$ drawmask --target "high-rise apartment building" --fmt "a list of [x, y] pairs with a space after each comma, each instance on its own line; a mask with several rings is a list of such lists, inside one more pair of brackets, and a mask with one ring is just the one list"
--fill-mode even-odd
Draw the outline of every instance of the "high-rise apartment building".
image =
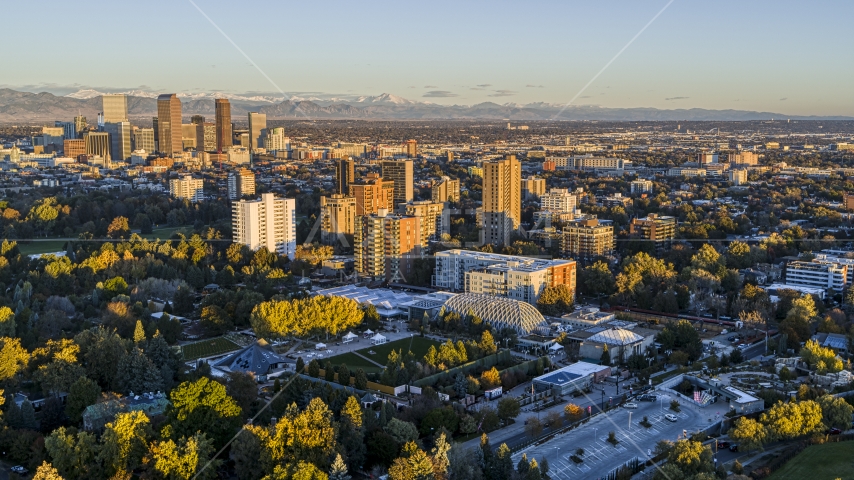
[[146, 153], [151, 154], [156, 151], [155, 138], [155, 129], [151, 128], [134, 128], [132, 136], [133, 140], [132, 147], [134, 151], [144, 150]]
[[701, 165], [714, 164], [718, 163], [718, 154], [714, 153], [704, 152], [700, 152], [697, 157], [697, 162]]
[[215, 124], [208, 122], [195, 123], [196, 131], [196, 150], [200, 152], [213, 152], [216, 148], [216, 131]]
[[660, 252], [669, 247], [676, 233], [676, 218], [668, 216], [662, 216], [652, 213], [646, 218], [636, 218], [631, 220], [630, 227], [630, 234], [639, 238], [654, 242], [656, 251]]
[[296, 248], [296, 233], [295, 200], [286, 198], [276, 198], [273, 193], [264, 193], [259, 200], [241, 200], [232, 204], [232, 219], [234, 243], [246, 245], [254, 251], [264, 246], [271, 252], [287, 256], [293, 261]]
[[356, 198], [356, 214], [357, 216], [377, 213], [380, 209], [393, 210], [394, 206], [394, 182], [384, 179], [375, 173], [369, 173], [358, 183], [350, 183], [350, 195]]
[[83, 134], [83, 138], [85, 142], [87, 155], [97, 155], [105, 159], [110, 156], [111, 144], [109, 132], [100, 132], [90, 131]]
[[546, 183], [545, 179], [538, 177], [530, 177], [522, 180], [522, 195], [525, 200], [536, 200], [540, 198], [540, 196], [544, 194], [546, 190]]
[[433, 286], [439, 289], [458, 292], [487, 294], [504, 297], [532, 304], [536, 304], [539, 297], [548, 286], [565, 285], [575, 292], [576, 288], [576, 261], [563, 259], [548, 260], [454, 249], [435, 253], [436, 263], [433, 278]]
[[289, 140], [285, 135], [285, 129], [280, 127], [269, 129], [266, 128], [262, 130], [262, 147], [265, 148], [268, 152], [287, 151], [289, 148]]
[[182, 145], [184, 150], [197, 150], [197, 124], [191, 124], [181, 124], [182, 140]]
[[353, 236], [355, 232], [356, 210], [356, 200], [354, 197], [341, 194], [334, 194], [329, 197], [324, 196], [320, 197], [321, 239], [321, 243], [328, 245], [335, 245], [340, 244], [345, 247], [353, 246]]
[[346, 159], [338, 159], [336, 162], [336, 192], [340, 194], [345, 194], [349, 191], [349, 187], [355, 180], [355, 161], [348, 158]]
[[569, 191], [568, 189], [552, 188], [548, 192], [541, 195], [540, 200], [541, 210], [557, 213], [574, 213], [577, 203], [577, 196]]
[[742, 152], [735, 154], [729, 154], [728, 157], [729, 163], [732, 165], [746, 165], [750, 166], [758, 164], [758, 154], [754, 152]]
[[183, 152], [181, 123], [182, 125], [182, 105], [176, 94], [163, 94], [158, 97], [157, 104], [158, 110], [156, 139], [158, 151], [167, 155], [174, 156], [180, 156]]
[[128, 112], [126, 95], [122, 94], [105, 94], [102, 96], [103, 118], [104, 124], [111, 123], [128, 122]]
[[432, 187], [431, 194], [433, 202], [455, 202], [459, 201], [460, 195], [460, 184], [459, 180], [450, 179], [449, 177], [444, 176]]
[[381, 165], [382, 177], [394, 182], [394, 202], [395, 206], [401, 203], [405, 203], [411, 201], [414, 197], [413, 160], [385, 160]]
[[82, 131], [86, 128], [87, 124], [86, 117], [77, 115], [79, 116], [75, 116], [73, 121], [76, 134], [76, 138], [82, 138]]
[[189, 175], [185, 175], [176, 179], [170, 179], [169, 184], [169, 193], [174, 197], [189, 200], [193, 202], [199, 202], [204, 199], [203, 190], [204, 183], [203, 179], [193, 177]]
[[630, 191], [632, 194], [651, 193], [653, 188], [653, 182], [649, 180], [640, 179], [630, 182]]
[[412, 276], [415, 259], [420, 258], [420, 244], [421, 232], [418, 218], [391, 214], [384, 208], [375, 214], [356, 216], [354, 242], [355, 271], [362, 277], [390, 282], [404, 282]]
[[263, 132], [267, 127], [266, 114], [254, 112], [249, 112], [248, 115], [249, 129], [250, 145], [250, 149], [264, 148], [264, 139]]
[[482, 243], [488, 243], [496, 245], [510, 244], [511, 233], [518, 229], [521, 221], [521, 165], [514, 155], [508, 155], [505, 159], [483, 163], [483, 178], [481, 239]]
[[111, 145], [111, 159], [124, 161], [129, 160], [132, 151], [131, 124], [125, 120], [119, 122], [105, 123], [104, 130], [110, 135]]
[[729, 179], [734, 185], [738, 186], [745, 185], [748, 180], [748, 171], [745, 169], [733, 169], [728, 172]]
[[405, 215], [420, 218], [421, 237], [420, 244], [425, 250], [427, 248], [431, 239], [439, 240], [444, 233], [450, 233], [450, 229], [449, 218], [445, 218], [444, 202], [434, 202], [433, 201], [415, 201], [404, 204], [403, 208]]
[[63, 153], [66, 157], [75, 158], [81, 155], [86, 155], [86, 141], [83, 139], [65, 139], [63, 142]]
[[417, 155], [417, 141], [413, 139], [411, 139], [406, 141], [406, 151], [407, 157], [411, 158], [415, 158]]
[[255, 195], [255, 174], [251, 171], [247, 169], [241, 169], [238, 171], [229, 172], [227, 181], [228, 187], [228, 195], [230, 200], [237, 200], [245, 196], [250, 196]]
[[216, 142], [216, 149], [217, 153], [224, 153], [229, 147], [233, 145], [231, 120], [230, 103], [227, 99], [215, 99]]
[[612, 225], [601, 224], [598, 219], [586, 219], [573, 222], [564, 227], [561, 238], [561, 248], [562, 256], [574, 258], [583, 264], [591, 264], [598, 256], [610, 256], [614, 251], [614, 230]]

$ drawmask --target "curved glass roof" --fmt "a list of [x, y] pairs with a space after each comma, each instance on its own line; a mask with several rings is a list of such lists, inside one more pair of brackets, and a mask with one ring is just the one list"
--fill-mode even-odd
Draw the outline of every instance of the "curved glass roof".
[[458, 313], [461, 317], [473, 313], [489, 324], [495, 329], [511, 328], [520, 334], [528, 334], [541, 324], [545, 324], [545, 319], [536, 308], [527, 303], [506, 298], [493, 296], [485, 294], [463, 293], [455, 296], [444, 303], [444, 310]]

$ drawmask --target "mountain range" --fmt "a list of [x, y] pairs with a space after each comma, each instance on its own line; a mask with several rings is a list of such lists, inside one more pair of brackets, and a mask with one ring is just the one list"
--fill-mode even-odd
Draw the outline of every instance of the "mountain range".
[[[435, 120], [503, 120], [522, 121], [555, 120], [638, 121], [737, 121], [777, 119], [810, 120], [854, 120], [852, 116], [793, 116], [780, 113], [739, 110], [630, 108], [617, 108], [586, 105], [568, 106], [539, 102], [526, 104], [485, 102], [473, 105], [443, 105], [409, 100], [392, 94], [343, 98], [295, 97], [284, 100], [280, 97], [257, 95], [227, 95], [219, 93], [188, 93], [178, 95], [182, 102], [182, 110], [185, 117], [197, 114], [209, 116], [213, 122], [214, 98], [230, 98], [232, 117], [239, 121], [250, 111], [265, 113], [269, 119], [298, 119]], [[93, 124], [101, 109], [101, 92], [94, 90], [83, 90], [64, 96], [57, 96], [48, 92], [34, 93], [7, 89], [0, 89], [0, 122], [51, 122], [55, 120], [71, 120], [75, 115], [82, 114]], [[156, 101], [157, 93], [136, 90], [127, 92], [128, 113], [132, 121], [148, 124], [151, 118], [157, 114]]]

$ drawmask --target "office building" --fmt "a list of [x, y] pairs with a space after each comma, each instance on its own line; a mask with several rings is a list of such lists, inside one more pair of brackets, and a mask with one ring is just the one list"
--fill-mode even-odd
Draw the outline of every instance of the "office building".
[[343, 195], [349, 193], [349, 186], [355, 181], [355, 161], [348, 158], [346, 159], [338, 159], [336, 162], [336, 192]]
[[336, 245], [340, 244], [345, 247], [353, 246], [353, 236], [355, 232], [356, 210], [356, 200], [354, 197], [341, 194], [334, 194], [329, 197], [321, 196], [320, 201], [321, 235], [321, 243], [328, 245]]
[[794, 261], [786, 264], [784, 275], [786, 285], [820, 288], [828, 290], [832, 289], [838, 292], [842, 292], [845, 288], [848, 281], [848, 265], [830, 262], [816, 262]]
[[394, 205], [411, 201], [414, 197], [413, 176], [413, 160], [387, 160], [382, 162], [381, 167], [382, 177], [393, 182], [394, 188]]
[[687, 178], [699, 176], [706, 176], [707, 174], [706, 169], [697, 168], [681, 167], [674, 167], [667, 170], [667, 176], [672, 177], [685, 177]]
[[60, 126], [55, 126], [53, 127], [42, 127], [41, 135], [32, 137], [32, 143], [34, 147], [38, 146], [42, 146], [45, 153], [50, 152], [57, 152], [63, 148], [64, 132], [64, 127]]
[[709, 164], [714, 164], [718, 163], [718, 154], [712, 153], [702, 152], [698, 154], [697, 163], [702, 166]]
[[[618, 158], [612, 157], [595, 157], [591, 155], [581, 155], [583, 156], [563, 157], [547, 157], [545, 162], [553, 162], [554, 170], [591, 170], [595, 171], [600, 170], [604, 171], [617, 170], [623, 170], [632, 166], [632, 162]], [[553, 164], [549, 163], [549, 169]]]
[[734, 185], [739, 186], [747, 184], [748, 178], [748, 173], [746, 169], [735, 169], [728, 172], [729, 179]]
[[149, 154], [156, 151], [155, 138], [155, 129], [151, 128], [133, 128], [133, 139], [132, 150], [143, 150]]
[[351, 183], [349, 192], [356, 200], [356, 216], [375, 214], [381, 209], [385, 209], [391, 211], [394, 207], [394, 182], [384, 179], [375, 173], [370, 173], [357, 183]]
[[633, 194], [651, 193], [653, 188], [653, 182], [648, 180], [640, 179], [639, 180], [635, 180], [630, 183], [630, 192]]
[[62, 133], [63, 140], [68, 139], [74, 139], [78, 138], [74, 122], [69, 122], [55, 121], [55, 127], [62, 128], [63, 134]]
[[191, 118], [191, 124], [201, 124], [205, 123], [205, 117], [202, 115], [192, 115]]
[[87, 122], [86, 117], [77, 115], [79, 116], [75, 116], [73, 121], [76, 134], [75, 138], [82, 138], [83, 131], [87, 126]]
[[102, 94], [103, 120], [105, 124], [112, 123], [129, 122], [126, 95], [122, 94]]
[[203, 191], [204, 183], [203, 179], [193, 177], [189, 175], [185, 175], [176, 179], [170, 179], [169, 184], [169, 193], [174, 197], [182, 199], [186, 199], [192, 202], [201, 202], [204, 198]]
[[229, 172], [227, 181], [228, 187], [228, 195], [230, 200], [237, 200], [245, 196], [255, 196], [255, 174], [251, 171], [247, 169], [241, 169], [238, 171]]
[[481, 242], [497, 245], [509, 245], [511, 234], [519, 228], [521, 217], [521, 165], [514, 155], [508, 155], [505, 159], [483, 163], [483, 192], [481, 234]]
[[406, 153], [407, 157], [411, 158], [415, 158], [417, 155], [417, 141], [413, 139], [411, 139], [406, 141]]
[[662, 216], [652, 213], [645, 218], [636, 218], [631, 220], [630, 227], [630, 235], [642, 239], [654, 242], [655, 246], [657, 252], [661, 252], [670, 246], [675, 235], [676, 231], [676, 218], [668, 216]]
[[247, 165], [251, 163], [251, 155], [250, 151], [247, 147], [235, 146], [228, 147], [228, 149], [225, 153], [227, 154], [227, 161], [234, 165]]
[[208, 122], [195, 123], [196, 135], [196, 150], [200, 152], [212, 152], [216, 150], [216, 131], [215, 124]]
[[431, 194], [433, 202], [455, 202], [459, 201], [460, 195], [460, 184], [459, 180], [450, 179], [449, 177], [444, 176], [435, 184], [434, 184], [431, 190]]
[[94, 156], [95, 155], [99, 156], [105, 159], [110, 156], [111, 143], [110, 136], [107, 132], [100, 132], [90, 131], [84, 133], [83, 137], [86, 147], [86, 154]]
[[565, 285], [575, 292], [576, 288], [576, 261], [562, 259], [548, 260], [517, 256], [503, 255], [473, 251], [455, 249], [435, 253], [436, 262], [433, 278], [433, 286], [439, 289], [457, 292], [490, 294], [534, 304], [547, 286]]
[[421, 232], [418, 218], [391, 214], [385, 209], [380, 209], [377, 213], [356, 217], [355, 225], [354, 246], [355, 271], [362, 277], [377, 281], [384, 281], [394, 283], [405, 283], [413, 274], [414, 261], [420, 257], [421, 248], [420, 244]]
[[183, 153], [182, 142], [182, 132], [181, 128], [182, 120], [182, 105], [176, 94], [163, 94], [158, 97], [157, 104], [158, 110], [156, 139], [158, 151], [170, 156], [179, 156]]
[[524, 200], [536, 200], [540, 198], [540, 196], [544, 194], [546, 190], [546, 183], [545, 179], [537, 177], [530, 177], [522, 180], [522, 196]]
[[224, 153], [229, 147], [233, 145], [231, 120], [230, 103], [227, 99], [215, 99], [216, 143], [216, 149], [217, 153]]
[[431, 239], [435, 240], [439, 240], [444, 233], [450, 234], [449, 218], [445, 217], [444, 203], [440, 202], [434, 202], [426, 201], [414, 201], [401, 205], [401, 209], [406, 216], [418, 217], [420, 221], [421, 236], [420, 245], [426, 249]]
[[248, 115], [250, 149], [254, 149], [265, 148], [263, 131], [267, 129], [266, 122], [266, 114], [254, 112], [249, 112]]
[[245, 245], [255, 251], [264, 246], [270, 251], [288, 257], [293, 261], [296, 248], [296, 233], [295, 200], [286, 198], [276, 198], [273, 193], [264, 193], [259, 200], [241, 200], [232, 204], [232, 219], [234, 243], [239, 243]]
[[182, 146], [184, 150], [197, 150], [197, 124], [189, 123], [191, 124], [181, 124], [182, 140]]
[[262, 147], [266, 149], [269, 152], [285, 151], [289, 150], [289, 140], [285, 135], [285, 129], [280, 127], [269, 129], [264, 129], [262, 133], [263, 139]]
[[737, 165], [754, 166], [758, 164], [758, 154], [754, 152], [742, 152], [735, 154], [729, 154], [728, 157], [729, 163], [732, 165]]
[[86, 155], [86, 141], [83, 139], [65, 139], [63, 142], [63, 151], [65, 156], [75, 159], [81, 155]]
[[593, 263], [597, 257], [606, 257], [612, 255], [615, 247], [614, 230], [612, 225], [600, 223], [598, 219], [586, 219], [573, 222], [564, 227], [561, 237], [561, 248], [562, 256], [574, 258], [583, 264], [587, 265]]
[[111, 159], [116, 160], [127, 161], [130, 157], [132, 151], [131, 132], [131, 124], [126, 121], [119, 121], [121, 122], [105, 123], [104, 130], [110, 135], [111, 147]]
[[553, 188], [546, 193], [540, 195], [540, 210], [556, 213], [574, 213], [577, 203], [577, 197], [567, 189]]

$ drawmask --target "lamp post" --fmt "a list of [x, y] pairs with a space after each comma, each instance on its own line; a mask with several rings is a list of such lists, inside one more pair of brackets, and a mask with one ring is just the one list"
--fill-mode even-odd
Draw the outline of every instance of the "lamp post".
[[630, 431], [631, 427], [632, 423], [631, 424], [632, 412], [629, 412], [628, 428]]
[[598, 434], [598, 428], [594, 428], [594, 440], [597, 439], [598, 439], [597, 432]]

